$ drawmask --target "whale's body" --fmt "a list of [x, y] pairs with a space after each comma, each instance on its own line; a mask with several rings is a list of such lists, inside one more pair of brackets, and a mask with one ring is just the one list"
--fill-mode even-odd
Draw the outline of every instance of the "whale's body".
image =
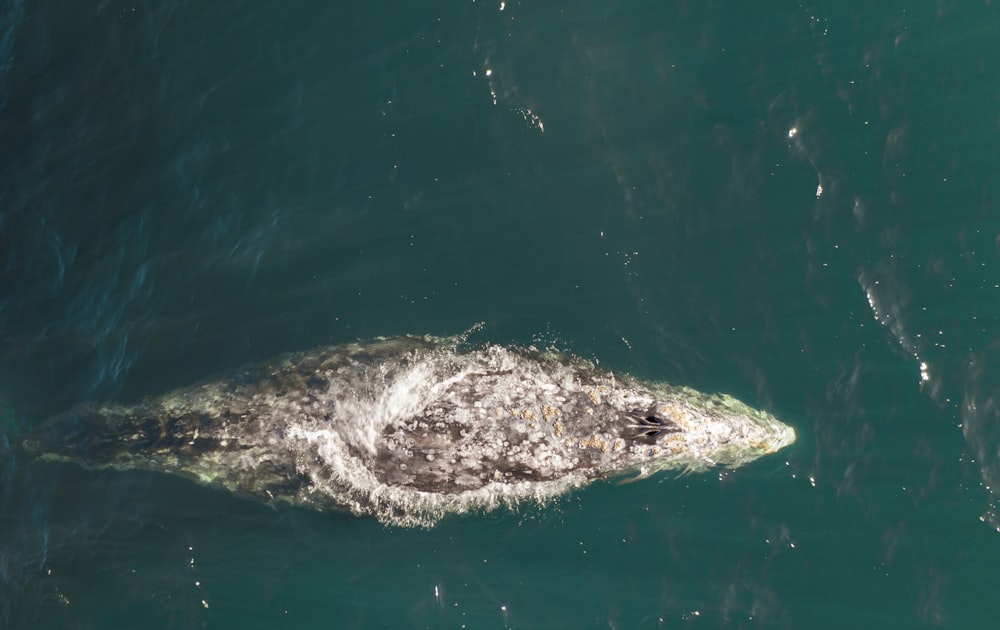
[[274, 362], [245, 369], [228, 378], [204, 383], [131, 405], [86, 406], [49, 420], [24, 440], [25, 447], [45, 459], [76, 462], [88, 467], [155, 470], [180, 475], [251, 498], [375, 516], [385, 523], [429, 526], [445, 514], [552, 497], [591, 480], [627, 474], [644, 476], [663, 469], [702, 470], [716, 465], [736, 467], [794, 442], [794, 431], [771, 416], [724, 395], [706, 395], [687, 388], [618, 377], [580, 358], [535, 350], [492, 345], [464, 349], [461, 339], [406, 336], [285, 355]]

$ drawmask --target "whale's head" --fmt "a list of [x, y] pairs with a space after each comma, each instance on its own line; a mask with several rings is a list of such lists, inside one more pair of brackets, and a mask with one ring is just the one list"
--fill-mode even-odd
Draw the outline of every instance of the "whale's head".
[[[688, 388], [636, 382], [622, 390], [624, 413], [617, 414], [618, 438], [617, 444], [623, 453], [619, 463], [623, 466], [638, 465], [645, 472], [667, 469], [703, 470], [714, 466], [737, 467], [779, 450], [793, 443], [796, 437], [794, 429], [765, 411], [755, 409], [732, 397], [724, 394], [709, 395]], [[615, 427], [606, 425], [610, 434]]]

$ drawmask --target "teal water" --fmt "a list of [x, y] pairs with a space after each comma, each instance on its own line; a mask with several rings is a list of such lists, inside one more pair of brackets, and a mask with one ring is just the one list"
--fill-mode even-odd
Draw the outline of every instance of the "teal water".
[[[455, 628], [771, 628], [996, 627], [1000, 532], [993, 489], [1000, 483], [1000, 192], [999, 11], [988, 2], [891, 3], [437, 2], [412, 3], [60, 2], [6, 0], [0, 6], [0, 626], [12, 628]], [[284, 352], [380, 335], [457, 333], [480, 321], [489, 340], [505, 343], [551, 342], [619, 372], [736, 395], [796, 427], [795, 446], [736, 471], [596, 484], [547, 506], [448, 518], [432, 530], [386, 529], [374, 521], [257, 505], [153, 473], [109, 473], [29, 461], [18, 450], [18, 434], [82, 400], [134, 401]]]

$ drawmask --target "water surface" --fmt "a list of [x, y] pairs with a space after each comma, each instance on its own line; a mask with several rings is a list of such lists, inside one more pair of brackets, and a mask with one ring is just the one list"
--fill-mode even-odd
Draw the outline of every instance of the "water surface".
[[[0, 393], [5, 450], [0, 463], [0, 625], [15, 628], [190, 627], [548, 627], [675, 628], [991, 627], [1000, 606], [992, 585], [1000, 553], [993, 489], [1000, 481], [998, 298], [998, 12], [990, 3], [774, 3], [436, 2], [300, 3], [8, 2], [0, 5]], [[96, 472], [29, 461], [17, 453], [18, 436], [39, 421], [83, 401], [135, 401], [284, 352], [392, 333], [455, 334], [482, 320], [492, 342], [555, 344], [616, 371], [736, 395], [794, 425], [800, 438], [792, 448], [735, 471], [595, 485], [545, 507], [450, 518], [432, 530], [385, 529], [375, 521], [260, 506], [157, 474]]]

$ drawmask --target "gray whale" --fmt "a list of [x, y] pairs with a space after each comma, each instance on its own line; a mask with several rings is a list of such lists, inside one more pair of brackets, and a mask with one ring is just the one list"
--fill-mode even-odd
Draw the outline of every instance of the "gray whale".
[[642, 477], [664, 470], [699, 471], [716, 466], [737, 467], [794, 442], [793, 428], [727, 395], [707, 395], [688, 388], [637, 380], [602, 370], [589, 361], [559, 353], [491, 345], [467, 348], [463, 337], [404, 336], [322, 348], [288, 355], [240, 371], [227, 378], [202, 383], [131, 405], [87, 405], [50, 419], [24, 438], [24, 447], [42, 459], [74, 462], [89, 468], [142, 469], [177, 474], [245, 497], [376, 517], [385, 524], [428, 527], [447, 514], [548, 499], [596, 479], [627, 475]]

